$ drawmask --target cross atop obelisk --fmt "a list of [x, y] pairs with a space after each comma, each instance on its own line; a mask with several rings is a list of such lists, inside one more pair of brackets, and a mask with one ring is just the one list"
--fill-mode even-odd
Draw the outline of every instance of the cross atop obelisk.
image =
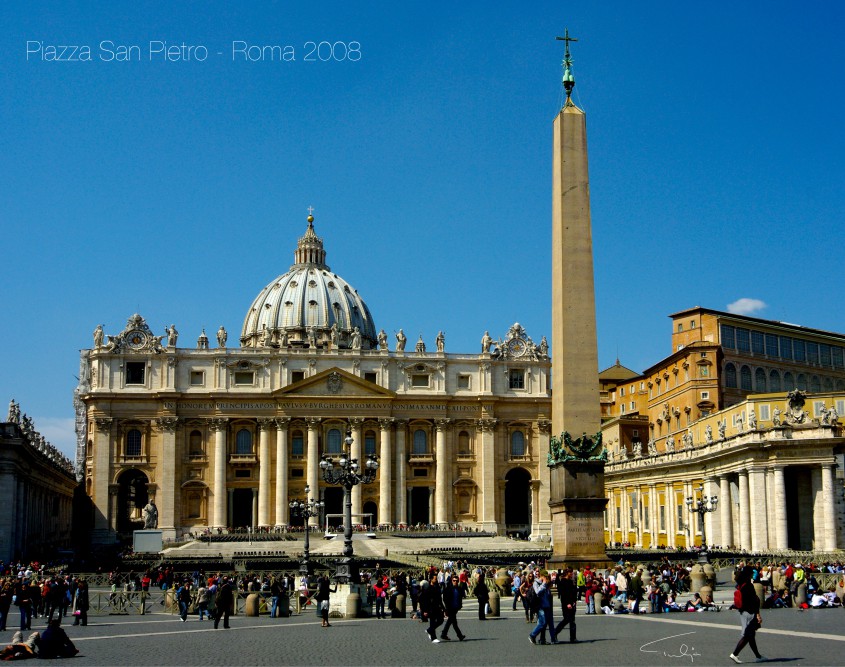
[[565, 53], [563, 63], [564, 72], [563, 74], [562, 83], [566, 92], [566, 105], [571, 104], [570, 99], [572, 90], [574, 89], [575, 83], [574, 77], [572, 73], [572, 60], [570, 54], [570, 42], [578, 41], [578, 38], [571, 38], [568, 33], [568, 28], [566, 28], [564, 37], [557, 36], [556, 40], [565, 41]]

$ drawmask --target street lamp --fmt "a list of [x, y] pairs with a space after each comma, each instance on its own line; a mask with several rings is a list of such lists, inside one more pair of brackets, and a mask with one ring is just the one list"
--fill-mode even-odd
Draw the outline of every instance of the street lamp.
[[310, 486], [305, 486], [305, 500], [301, 501], [293, 500], [290, 504], [290, 508], [293, 514], [304, 519], [305, 536], [304, 555], [300, 565], [300, 573], [310, 577], [312, 566], [309, 559], [310, 551], [310, 544], [309, 540], [310, 532], [309, 519], [315, 516], [318, 516], [324, 505], [323, 501], [318, 501], [308, 497], [310, 490]]
[[369, 454], [361, 472], [357, 458], [352, 458], [349, 453], [354, 442], [351, 434], [351, 430], [347, 430], [345, 444], [348, 451], [341, 452], [336, 463], [332, 457], [324, 454], [319, 464], [322, 471], [323, 478], [326, 483], [343, 487], [345, 491], [344, 498], [344, 539], [343, 558], [337, 561], [335, 578], [339, 583], [359, 582], [358, 571], [353, 559], [352, 534], [352, 514], [351, 491], [353, 487], [361, 483], [368, 484], [374, 481], [379, 466], [378, 459], [375, 455]]
[[691, 512], [699, 515], [699, 519], [702, 529], [702, 546], [698, 559], [700, 563], [704, 563], [709, 562], [704, 518], [704, 514], [716, 511], [718, 503], [718, 498], [715, 494], [709, 498], [704, 494], [704, 488], [702, 484], [697, 488], [698, 494], [697, 498], [691, 496], [686, 499], [686, 505]]

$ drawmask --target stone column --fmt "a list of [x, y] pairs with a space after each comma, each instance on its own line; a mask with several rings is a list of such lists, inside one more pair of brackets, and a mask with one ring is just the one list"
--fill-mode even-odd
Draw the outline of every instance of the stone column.
[[667, 534], [667, 546], [673, 549], [676, 545], [676, 541], [677, 527], [676, 528], [677, 517], [676, 502], [674, 488], [671, 483], [667, 483], [665, 493], [665, 504], [667, 516], [667, 522], [666, 526]]
[[498, 420], [488, 418], [477, 420], [477, 426], [481, 433], [481, 454], [479, 461], [482, 494], [480, 511], [481, 523], [481, 529], [485, 531], [497, 531], [496, 514], [496, 501], [495, 494], [496, 490], [495, 469], [495, 427]]
[[392, 504], [393, 482], [392, 460], [391, 431], [393, 422], [393, 418], [383, 418], [379, 420], [380, 426], [380, 439], [379, 494], [378, 523], [388, 524], [393, 523], [393, 511]]
[[94, 469], [97, 473], [94, 477], [92, 486], [93, 494], [92, 500], [95, 507], [92, 540], [96, 542], [110, 542], [110, 510], [109, 485], [112, 467], [111, 439], [113, 418], [95, 418], [94, 422], [96, 431], [94, 435]]
[[655, 548], [658, 543], [659, 527], [659, 501], [656, 483], [649, 483], [648, 491], [649, 497], [648, 510], [649, 520], [650, 548]]
[[784, 475], [785, 466], [779, 465], [773, 467], [774, 485], [774, 500], [773, 515], [775, 527], [775, 548], [779, 550], [784, 550], [788, 548], [788, 531], [785, 480]]
[[213, 527], [226, 528], [228, 524], [226, 488], [227, 458], [227, 440], [228, 418], [218, 418], [209, 420], [209, 427], [215, 434], [213, 490]]
[[431, 524], [435, 523], [434, 508], [435, 489], [432, 487], [428, 487], [429, 492], [428, 497], [428, 523]]
[[[705, 529], [708, 545], [712, 544], [721, 545], [721, 527], [719, 517], [716, 512], [705, 513]], [[709, 499], [716, 495], [720, 503], [721, 501], [719, 494], [719, 477], [710, 477], [704, 480], [704, 492], [709, 506]]]
[[396, 437], [395, 450], [395, 484], [396, 496], [395, 521], [399, 524], [408, 524], [407, 502], [408, 492], [406, 485], [406, 438], [407, 420], [396, 420], [395, 424], [396, 428], [395, 433]]
[[[363, 449], [362, 430], [363, 418], [349, 418], [353, 442], [350, 453], [351, 457], [357, 459], [361, 466], [366, 458], [362, 456]], [[361, 518], [353, 515], [359, 515], [363, 513], [362, 488], [360, 484], [352, 487], [351, 495], [353, 523], [361, 522]]]
[[289, 522], [288, 477], [288, 432], [289, 418], [276, 418], [276, 479], [275, 502], [275, 523], [277, 527], [287, 526]]
[[[306, 484], [310, 487], [313, 497], [318, 498], [320, 496], [318, 483], [319, 467], [319, 461], [318, 432], [321, 422], [321, 418], [306, 418], [307, 428], [306, 474]], [[308, 526], [317, 526], [318, 517], [311, 517], [308, 521]]]
[[720, 491], [719, 504], [721, 536], [721, 541], [720, 545], [724, 548], [728, 548], [734, 544], [733, 529], [733, 523], [731, 499], [730, 486], [730, 478], [726, 475], [720, 476]]
[[[118, 514], [119, 509], [118, 506], [119, 484], [108, 484], [108, 503], [109, 507], [107, 511], [110, 523], [110, 529], [117, 532]], [[22, 518], [25, 526], [27, 525], [26, 518], [28, 513], [24, 513]], [[26, 505], [29, 507], [29, 499], [32, 496], [28, 493]], [[26, 534], [28, 530], [23, 533]], [[24, 487], [24, 493], [26, 490]]]
[[271, 526], [269, 513], [270, 507], [270, 473], [271, 465], [270, 456], [269, 433], [271, 428], [275, 428], [275, 421], [270, 418], [263, 418], [258, 420], [259, 432], [259, 482], [257, 504], [257, 526], [261, 528]]
[[812, 523], [813, 527], [812, 544], [812, 549], [819, 551], [823, 550], [825, 541], [825, 509], [823, 501], [822, 484], [822, 470], [820, 467], [810, 468], [811, 493], [810, 498], [812, 505], [812, 512], [813, 516]]
[[739, 507], [739, 549], [752, 550], [751, 515], [750, 497], [749, 486], [749, 475], [747, 470], [743, 470], [739, 472], [739, 492], [740, 496]]
[[550, 469], [547, 464], [547, 458], [549, 453], [551, 424], [550, 420], [538, 420], [538, 450], [535, 457], [538, 461], [538, 477], [539, 485], [537, 501], [534, 512], [537, 516], [536, 525], [536, 533], [532, 535], [533, 539], [550, 536], [552, 527], [551, 512], [549, 505], [550, 495]]
[[446, 432], [449, 427], [450, 419], [438, 419], [435, 423], [436, 428], [435, 479], [436, 484], [435, 499], [435, 523], [439, 525], [449, 523], [450, 520], [448, 502], [451, 492], [450, 474], [451, 462], [448, 457], [446, 443]]
[[177, 461], [176, 431], [180, 419], [176, 417], [163, 417], [155, 420], [155, 425], [161, 436], [160, 447], [160, 454], [157, 467], [161, 492], [156, 499], [156, 504], [158, 511], [158, 527], [161, 531], [164, 539], [176, 537], [177, 511], [181, 498], [181, 491], [178, 487], [176, 477]]
[[749, 491], [751, 535], [751, 548], [755, 551], [765, 550], [769, 548], [768, 535], [768, 522], [767, 497], [765, 485], [766, 477], [765, 469], [760, 468], [751, 468], [749, 472]]
[[829, 552], [833, 551], [837, 548], [836, 541], [836, 520], [835, 515], [836, 505], [834, 495], [834, 473], [835, 465], [828, 464], [821, 467], [822, 487], [821, 491], [824, 511], [824, 528], [822, 545], [824, 550]]
[[251, 527], [253, 531], [255, 531], [256, 525], [256, 516], [258, 512], [258, 508], [259, 504], [258, 499], [258, 489], [254, 488], [252, 490], [252, 512]]

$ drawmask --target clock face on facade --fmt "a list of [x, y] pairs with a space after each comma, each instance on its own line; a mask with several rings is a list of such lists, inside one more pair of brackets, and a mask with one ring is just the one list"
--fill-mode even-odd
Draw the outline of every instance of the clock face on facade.
[[145, 332], [138, 330], [132, 330], [126, 336], [127, 346], [133, 349], [140, 349], [147, 343], [147, 335]]
[[527, 346], [525, 342], [522, 339], [516, 338], [508, 342], [508, 349], [511, 355], [517, 357], [521, 356], [526, 352]]

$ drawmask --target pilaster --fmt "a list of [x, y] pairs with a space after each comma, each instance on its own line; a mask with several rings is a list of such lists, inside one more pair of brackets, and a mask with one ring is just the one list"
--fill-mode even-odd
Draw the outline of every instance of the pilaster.
[[481, 529], [487, 531], [497, 531], [496, 508], [495, 451], [495, 429], [498, 419], [485, 418], [477, 420], [477, 427], [481, 432], [481, 454], [480, 459], [481, 481]]

